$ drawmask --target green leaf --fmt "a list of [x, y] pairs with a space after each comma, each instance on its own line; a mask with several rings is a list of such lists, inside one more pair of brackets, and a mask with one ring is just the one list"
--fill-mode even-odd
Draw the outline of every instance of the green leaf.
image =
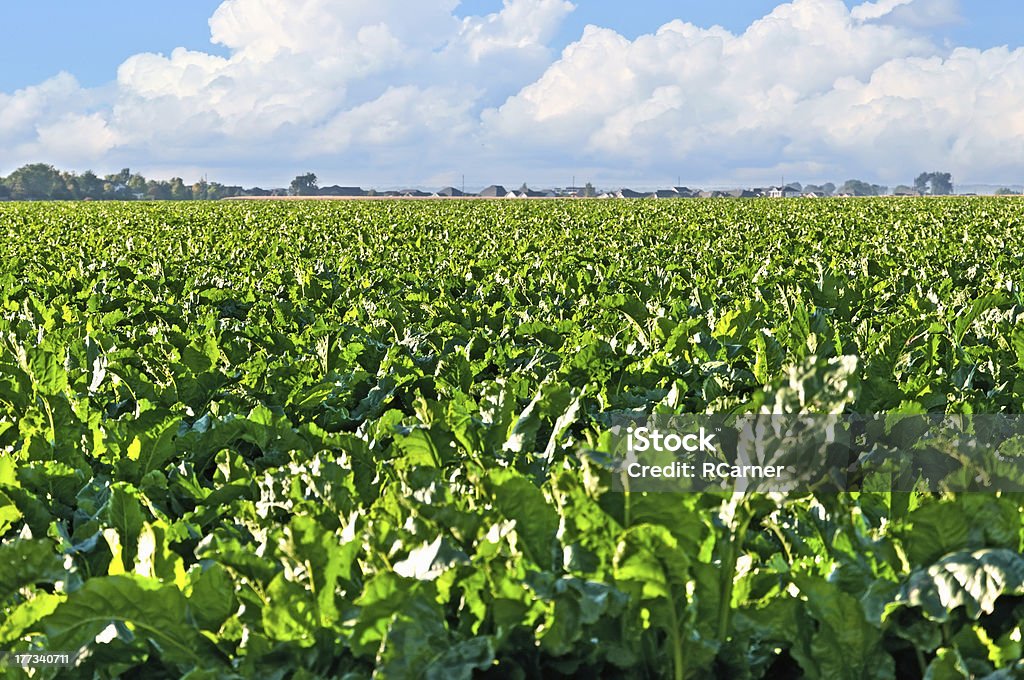
[[68, 389], [68, 377], [61, 362], [57, 356], [50, 352], [41, 348], [34, 347], [26, 350], [26, 355], [29, 373], [32, 379], [34, 388], [41, 394], [49, 396], [59, 395]]
[[516, 531], [526, 550], [527, 555], [537, 564], [543, 567], [548, 567], [552, 564], [555, 547], [555, 537], [559, 523], [558, 515], [538, 488], [531, 481], [512, 470], [491, 470], [488, 474], [488, 480], [496, 506], [503, 516], [516, 521]]
[[104, 526], [116, 529], [120, 537], [120, 543], [123, 549], [127, 569], [134, 560], [139, 537], [146, 520], [142, 507], [136, 496], [137, 492], [131, 485], [123, 483], [116, 483], [110, 489], [107, 501], [100, 513], [99, 518]]
[[155, 646], [161, 659], [168, 663], [207, 667], [222, 665], [217, 655], [192, 623], [186, 598], [176, 587], [163, 585], [151, 579], [130, 575], [89, 578], [81, 589], [73, 593], [50, 614], [41, 620], [35, 628], [46, 636], [46, 645], [48, 649], [79, 650], [95, 645], [96, 636], [115, 624], [125, 624], [133, 633], [135, 638], [147, 641]]
[[207, 631], [217, 632], [226, 620], [237, 612], [238, 604], [234, 591], [234, 584], [228, 572], [220, 565], [215, 563], [200, 572], [198, 577], [193, 584], [191, 593], [188, 598], [189, 607], [200, 627]]
[[0, 491], [0, 537], [2, 537], [16, 522], [22, 518], [22, 514], [13, 501], [4, 493]]
[[801, 665], [809, 678], [845, 680], [884, 679], [896, 678], [893, 658], [883, 648], [881, 631], [868, 622], [861, 605], [856, 598], [842, 591], [834, 584], [810, 577], [798, 577], [794, 581], [806, 599], [806, 610], [819, 626], [807, 646], [807, 639], [791, 649], [791, 653]]
[[17, 591], [26, 586], [42, 583], [53, 583], [68, 578], [68, 573], [63, 564], [63, 559], [55, 551], [53, 544], [47, 540], [16, 539], [0, 545], [0, 581], [0, 604], [10, 599]]
[[929, 566], [914, 571], [898, 596], [897, 601], [915, 607], [920, 607], [928, 618], [937, 621], [948, 621], [953, 615], [953, 610], [962, 607], [968, 617], [974, 619], [994, 611], [996, 602], [1000, 597], [1024, 595], [1024, 558], [1018, 553], [1005, 549], [985, 549], [972, 552], [961, 552], [950, 555]]
[[908, 527], [900, 531], [905, 543], [908, 558], [914, 566], [928, 564], [945, 555], [967, 547], [968, 533], [968, 519], [961, 504], [950, 502], [938, 502], [925, 505], [916, 509], [907, 516]]

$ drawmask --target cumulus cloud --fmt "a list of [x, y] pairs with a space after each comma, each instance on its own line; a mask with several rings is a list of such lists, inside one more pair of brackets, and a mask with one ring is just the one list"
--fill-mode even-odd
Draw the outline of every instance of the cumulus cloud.
[[1024, 109], [1024, 74], [1019, 71], [1022, 50], [957, 50], [947, 55], [917, 31], [878, 19], [916, 0], [885, 0], [849, 10], [841, 0], [796, 0], [783, 4], [738, 35], [717, 27], [705, 29], [678, 20], [631, 41], [611, 30], [592, 26], [535, 82], [482, 116], [488, 133], [517, 140], [541, 153], [551, 139], [561, 148], [582, 149], [582, 161], [617, 158], [636, 171], [646, 167], [658, 174], [716, 177], [777, 177], [779, 169], [811, 175], [857, 173], [890, 181], [904, 180], [913, 167], [945, 167], [976, 176], [989, 171], [992, 149], [1008, 141], [999, 157], [1011, 157], [1018, 144], [1007, 135]]
[[224, 0], [210, 19], [211, 40], [227, 49], [225, 57], [193, 50], [134, 55], [121, 65], [111, 86], [87, 91], [67, 74], [0, 97], [0, 144], [10, 151], [4, 162], [48, 161], [101, 166], [108, 163], [161, 167], [251, 168], [246, 177], [274, 177], [309, 166], [330, 179], [341, 173], [349, 181], [417, 181], [464, 169], [496, 182], [507, 176], [544, 178], [569, 167], [588, 168], [597, 176], [724, 178], [776, 178], [778, 170], [810, 179], [857, 175], [888, 181], [906, 181], [910, 172], [939, 167], [977, 179], [1021, 170], [1024, 132], [1024, 50], [949, 49], [930, 41], [925, 27], [959, 20], [957, 0], [872, 0], [850, 8], [841, 0], [795, 0], [783, 3], [740, 33], [675, 21], [631, 40], [609, 28], [590, 26], [558, 55], [550, 48], [561, 24], [576, 7], [566, 0], [507, 0], [491, 15], [458, 17], [458, 0]]
[[498, 13], [459, 19], [454, 13], [456, 0], [426, 0], [412, 4], [398, 0], [297, 0], [226, 0], [210, 19], [212, 40], [230, 49], [227, 58], [178, 48], [168, 56], [141, 53], [125, 61], [118, 71], [118, 96], [111, 119], [127, 144], [145, 147], [149, 153], [174, 153], [174, 162], [188, 162], [190, 139], [202, 150], [229, 147], [244, 139], [269, 163], [276, 158], [295, 159], [402, 146], [417, 137], [465, 133], [473, 120], [473, 110], [492, 102], [486, 97], [499, 90], [505, 97], [537, 76], [550, 62], [552, 56], [546, 44], [573, 5], [563, 0], [506, 0]]
[[117, 134], [110, 127], [105, 114], [95, 110], [104, 108], [106, 100], [105, 92], [84, 90], [74, 77], [66, 73], [62, 73], [37, 85], [25, 88], [8, 95], [0, 92], [0, 147], [13, 165], [43, 160], [55, 163], [76, 164], [100, 157], [117, 145]]

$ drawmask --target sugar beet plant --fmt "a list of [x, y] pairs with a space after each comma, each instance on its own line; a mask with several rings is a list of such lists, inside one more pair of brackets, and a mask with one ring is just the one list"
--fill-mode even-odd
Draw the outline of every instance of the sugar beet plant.
[[7, 204], [0, 213], [0, 649], [66, 651], [77, 657], [69, 669], [6, 667], [12, 677], [313, 678], [627, 677], [632, 678], [1020, 678], [1024, 609], [1021, 497], [1010, 493], [650, 494], [612, 492], [609, 471], [583, 452], [601, 450], [614, 414], [783, 412], [830, 413], [1020, 413], [1024, 397], [1024, 234], [1019, 201], [950, 199], [745, 202], [425, 202], [153, 205]]

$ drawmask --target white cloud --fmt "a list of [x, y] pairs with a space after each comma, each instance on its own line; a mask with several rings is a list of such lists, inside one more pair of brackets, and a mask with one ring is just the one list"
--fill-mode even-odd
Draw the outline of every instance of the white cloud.
[[561, 22], [574, 8], [573, 4], [564, 0], [504, 0], [502, 11], [482, 17], [468, 17], [463, 19], [460, 39], [467, 47], [468, 56], [474, 61], [478, 61], [486, 55], [496, 52], [515, 50], [535, 51], [544, 48], [553, 37], [556, 29]]
[[917, 27], [928, 27], [960, 22], [959, 0], [876, 0], [853, 7], [850, 14], [857, 21], [875, 21]]
[[1024, 51], [945, 49], [933, 43], [921, 27], [958, 20], [957, 0], [871, 0], [849, 9], [841, 0], [794, 0], [780, 5], [739, 34], [676, 20], [631, 41], [612, 29], [590, 26], [558, 56], [549, 47], [573, 5], [565, 0], [504, 0], [501, 10], [485, 16], [457, 17], [458, 0], [225, 0], [210, 19], [211, 39], [228, 49], [225, 57], [181, 48], [168, 55], [138, 54], [123, 62], [111, 87], [85, 90], [68, 74], [0, 97], [0, 138], [9, 164], [38, 160], [80, 166], [196, 167], [232, 170], [235, 176], [280, 178], [295, 170], [314, 168], [327, 181], [413, 182], [465, 170], [485, 180], [549, 177], [575, 167], [602, 176], [724, 178], [775, 179], [782, 170], [791, 177], [844, 179], [852, 174], [896, 183], [923, 169], [948, 169], [961, 178], [994, 179], [1024, 170]]
[[0, 148], [4, 148], [6, 160], [14, 167], [21, 164], [40, 161], [73, 165], [90, 161], [105, 154], [117, 146], [118, 136], [109, 126], [105, 115], [92, 109], [103, 108], [104, 92], [83, 89], [74, 77], [66, 73], [61, 73], [37, 85], [25, 88], [8, 95], [0, 93]]
[[0, 93], [0, 140], [9, 143], [21, 141], [33, 132], [37, 124], [53, 119], [55, 112], [59, 115], [70, 100], [80, 93], [81, 89], [76, 79], [67, 73], [62, 73], [38, 85], [19, 90], [10, 95]]
[[1017, 66], [1024, 52], [958, 50], [944, 57], [933, 43], [906, 27], [866, 20], [880, 16], [885, 0], [854, 15], [840, 0], [796, 0], [782, 5], [737, 36], [719, 28], [703, 29], [677, 20], [631, 42], [612, 30], [589, 27], [539, 79], [482, 117], [487, 132], [529, 146], [541, 155], [552, 140], [558, 148], [578, 148], [581, 160], [613, 165], [616, 161], [661, 177], [683, 172], [691, 176], [777, 178], [780, 170], [837, 178], [848, 173], [904, 182], [914, 167], [944, 167], [977, 177], [988, 172], [992, 149], [1008, 141], [999, 157], [1009, 159], [1019, 145], [1007, 137], [1024, 109], [1024, 75]]
[[490, 103], [486, 98], [497, 86], [505, 97], [537, 76], [552, 59], [545, 44], [573, 5], [561, 0], [506, 0], [502, 11], [487, 16], [456, 18], [454, 0], [426, 0], [412, 4], [395, 0], [300, 0], [226, 0], [210, 19], [212, 39], [230, 49], [227, 58], [178, 48], [169, 56], [142, 53], [125, 61], [118, 71], [119, 96], [112, 110], [112, 123], [129, 143], [145, 148], [152, 154], [173, 155], [175, 163], [189, 162], [190, 145], [205, 150], [249, 142], [245, 159], [264, 157], [264, 161], [396, 147], [419, 135], [467, 131], [472, 109]]
[[119, 141], [117, 133], [111, 129], [103, 116], [99, 113], [87, 114], [68, 114], [53, 122], [37, 126], [39, 147], [59, 158], [76, 164], [89, 161], [110, 151], [116, 147]]

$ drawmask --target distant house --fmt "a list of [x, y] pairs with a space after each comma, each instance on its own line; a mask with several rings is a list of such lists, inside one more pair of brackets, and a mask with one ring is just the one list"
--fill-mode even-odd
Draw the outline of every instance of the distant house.
[[441, 197], [461, 197], [467, 195], [458, 189], [449, 186], [441, 189], [434, 195]]
[[405, 197], [428, 197], [432, 195], [428, 192], [423, 191], [416, 189], [403, 189], [398, 191], [398, 195]]
[[822, 192], [810, 191], [806, 192], [801, 195], [805, 198], [825, 198], [825, 194]]
[[679, 198], [680, 196], [679, 192], [674, 189], [661, 189], [653, 192], [648, 196], [651, 198], [659, 199], [666, 198]]
[[365, 196], [366, 192], [361, 187], [345, 187], [336, 185], [330, 186], [320, 187], [317, 193], [321, 196], [350, 197], [361, 196]]
[[801, 192], [793, 187], [786, 186], [786, 187], [775, 186], [768, 189], [765, 195], [770, 198], [791, 198], [800, 196]]
[[699, 191], [688, 187], [682, 186], [677, 186], [672, 189], [677, 193], [679, 197], [684, 198], [690, 198], [697, 197]]
[[504, 197], [509, 193], [502, 185], [491, 185], [482, 190], [477, 195], [483, 197], [496, 198]]
[[528, 189], [524, 190], [520, 190], [508, 192], [505, 197], [508, 198], [534, 198], [553, 197], [555, 192], [549, 192], [539, 191]]
[[638, 192], [627, 188], [617, 189], [619, 190], [608, 191], [603, 193], [598, 197], [603, 198], [624, 198], [629, 199], [646, 198], [651, 196], [651, 194]]

